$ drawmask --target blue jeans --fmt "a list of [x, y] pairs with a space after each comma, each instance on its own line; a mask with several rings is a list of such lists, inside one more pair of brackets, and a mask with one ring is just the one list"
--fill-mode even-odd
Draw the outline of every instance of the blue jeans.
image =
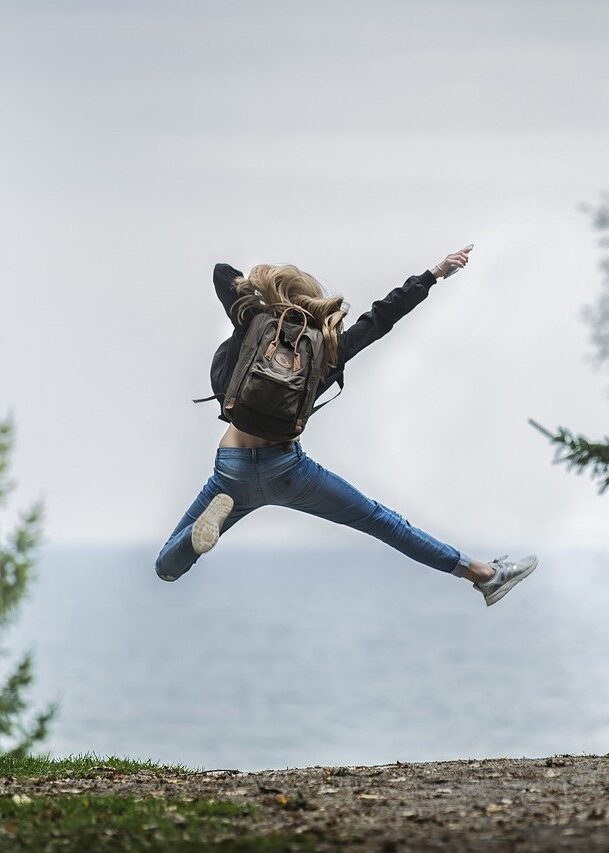
[[183, 516], [158, 555], [155, 568], [158, 576], [167, 581], [174, 581], [190, 569], [199, 557], [191, 544], [191, 530], [194, 523], [216, 494], [225, 493], [233, 498], [234, 506], [219, 532], [223, 535], [238, 521], [254, 510], [266, 505], [277, 505], [287, 507], [354, 528], [377, 538], [416, 561], [458, 577], [470, 566], [471, 558], [412, 525], [398, 513], [364, 494], [344, 479], [321, 466], [304, 452], [298, 440], [252, 448], [218, 447], [213, 473], [195, 500]]

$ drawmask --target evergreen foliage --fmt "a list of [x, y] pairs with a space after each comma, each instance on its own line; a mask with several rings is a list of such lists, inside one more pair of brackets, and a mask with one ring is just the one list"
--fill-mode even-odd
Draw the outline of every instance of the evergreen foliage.
[[[609, 257], [605, 256], [601, 258], [599, 266], [603, 274], [600, 293], [594, 305], [587, 305], [582, 308], [582, 317], [589, 325], [591, 329], [591, 336], [596, 352], [592, 357], [592, 362], [597, 368], [609, 364]], [[609, 193], [602, 193], [603, 200], [596, 209], [582, 203], [579, 209], [591, 214], [593, 228], [602, 233], [599, 239], [599, 247], [603, 250], [609, 249], [609, 205]]]
[[528, 418], [530, 423], [549, 438], [552, 443], [557, 445], [553, 462], [566, 462], [568, 470], [575, 468], [578, 474], [582, 474], [588, 468], [593, 479], [597, 478], [599, 482], [599, 494], [603, 494], [609, 487], [609, 436], [604, 437], [604, 443], [592, 442], [580, 433], [576, 435], [564, 427], [558, 427], [558, 432], [554, 435], [532, 419]]
[[[49, 723], [56, 710], [52, 705], [37, 715], [29, 715], [26, 698], [27, 689], [33, 681], [32, 656], [27, 654], [14, 664], [10, 665], [0, 684], [0, 754], [18, 756], [26, 755], [33, 745], [44, 739]], [[6, 628], [16, 616], [18, 609], [26, 594], [32, 577], [36, 551], [41, 538], [42, 504], [37, 502], [33, 507], [21, 514], [13, 528], [0, 539], [0, 631]], [[0, 505], [4, 503], [12, 487], [8, 474], [14, 435], [14, 428], [11, 419], [0, 421]], [[0, 646], [0, 657], [5, 658], [8, 652]]]
[[[529, 423], [549, 438], [552, 443], [557, 445], [553, 462], [565, 462], [568, 470], [573, 469], [579, 474], [588, 468], [593, 479], [599, 479], [599, 494], [603, 494], [609, 487], [609, 436], [604, 436], [604, 441], [591, 441], [582, 434], [575, 434], [566, 427], [558, 427], [557, 433], [552, 433], [530, 418]], [[609, 257], [603, 257], [599, 265], [603, 273], [600, 294], [595, 305], [585, 305], [582, 310], [582, 317], [591, 327], [591, 337], [597, 353], [591, 359], [596, 368], [609, 364]], [[599, 239], [600, 249], [609, 249], [609, 192], [601, 192], [602, 202], [595, 208], [581, 203], [580, 210], [591, 214], [593, 227], [602, 233]]]

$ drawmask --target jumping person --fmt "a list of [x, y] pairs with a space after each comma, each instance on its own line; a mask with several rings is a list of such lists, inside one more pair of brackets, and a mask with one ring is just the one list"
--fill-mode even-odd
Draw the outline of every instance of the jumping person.
[[192, 567], [201, 555], [212, 548], [222, 534], [250, 512], [266, 505], [284, 506], [360, 530], [380, 540], [414, 560], [445, 573], [472, 581], [474, 588], [482, 593], [487, 606], [494, 604], [537, 567], [537, 556], [531, 555], [514, 562], [505, 555], [486, 562], [471, 557], [414, 526], [398, 512], [367, 496], [341, 477], [323, 467], [304, 452], [298, 434], [288, 441], [275, 442], [238, 429], [226, 415], [225, 395], [252, 317], [262, 311], [278, 316], [278, 306], [299, 306], [291, 310], [309, 314], [312, 325], [323, 333], [323, 358], [315, 400], [337, 381], [342, 391], [345, 364], [363, 349], [389, 332], [396, 322], [426, 298], [435, 281], [468, 264], [470, 247], [465, 247], [419, 275], [413, 275], [366, 311], [347, 330], [343, 330], [343, 296], [327, 296], [317, 279], [290, 264], [254, 266], [247, 277], [228, 264], [216, 264], [213, 275], [215, 290], [233, 326], [232, 335], [218, 347], [211, 364], [211, 385], [221, 406], [219, 419], [229, 424], [217, 447], [213, 472], [166, 542], [156, 560], [156, 574], [165, 581], [175, 581]]

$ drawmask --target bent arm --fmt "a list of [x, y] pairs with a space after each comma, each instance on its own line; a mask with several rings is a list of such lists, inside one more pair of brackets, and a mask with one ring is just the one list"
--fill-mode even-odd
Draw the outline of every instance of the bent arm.
[[389, 332], [397, 321], [408, 313], [428, 296], [429, 288], [438, 280], [430, 270], [426, 270], [423, 274], [410, 276], [404, 284], [391, 290], [383, 299], [375, 300], [370, 310], [362, 314], [355, 323], [339, 336], [339, 368], [363, 349]]
[[235, 328], [246, 329], [254, 315], [260, 311], [262, 307], [251, 306], [244, 311], [242, 324], [238, 324], [237, 319], [237, 311], [231, 311], [233, 304], [239, 297], [235, 283], [236, 278], [243, 275], [243, 273], [230, 265], [223, 263], [219, 263], [215, 265], [213, 273], [213, 280], [216, 293], [222, 304], [228, 317]]
[[215, 265], [213, 272], [213, 281], [216, 293], [223, 306], [226, 313], [231, 322], [236, 326], [236, 319], [235, 312], [231, 313], [231, 308], [238, 296], [234, 280], [239, 276], [243, 275], [242, 272], [225, 263], [219, 263]]

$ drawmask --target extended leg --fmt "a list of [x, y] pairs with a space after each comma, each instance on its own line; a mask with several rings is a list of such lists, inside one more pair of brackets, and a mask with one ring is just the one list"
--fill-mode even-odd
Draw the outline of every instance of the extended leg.
[[368, 497], [341, 477], [323, 467], [309, 457], [306, 473], [312, 487], [291, 507], [359, 530], [373, 536], [413, 559], [438, 570], [462, 577], [476, 561], [448, 544], [442, 542], [420, 529], [413, 526], [397, 512]]

